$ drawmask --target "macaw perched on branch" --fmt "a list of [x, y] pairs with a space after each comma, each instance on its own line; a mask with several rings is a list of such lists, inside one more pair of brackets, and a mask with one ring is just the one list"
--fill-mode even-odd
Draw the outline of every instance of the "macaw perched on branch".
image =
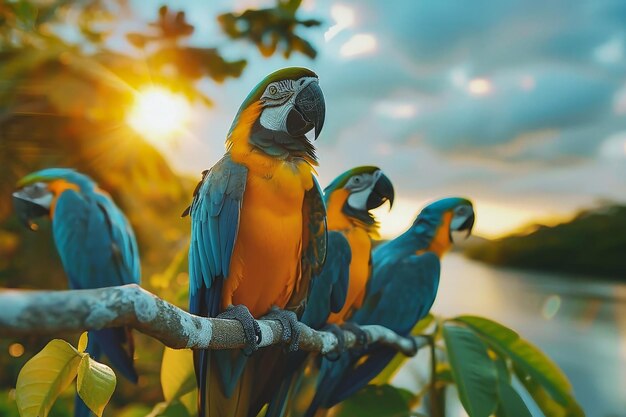
[[[92, 179], [71, 169], [51, 168], [29, 174], [18, 182], [20, 189], [13, 193], [14, 206], [18, 216], [32, 231], [37, 229], [32, 219], [47, 215], [51, 218], [54, 241], [72, 289], [90, 289], [122, 285], [140, 282], [140, 263], [138, 250], [133, 230], [122, 212], [107, 193], [100, 189]], [[133, 365], [134, 345], [132, 335], [129, 328], [120, 327], [89, 331], [87, 352], [96, 360], [103, 354], [107, 356], [115, 369], [136, 384], [138, 377]], [[77, 394], [75, 416], [90, 416], [90, 411]]]
[[[315, 329], [323, 329], [331, 315], [336, 323], [341, 323], [353, 307], [360, 307], [365, 291], [365, 286], [370, 274], [371, 237], [377, 237], [378, 224], [370, 211], [389, 201], [391, 209], [394, 198], [394, 190], [391, 182], [377, 166], [361, 166], [349, 170], [337, 177], [324, 189], [324, 197], [327, 207], [328, 230], [329, 228], [327, 259], [322, 271], [313, 280], [305, 309], [301, 319], [303, 323]], [[288, 405], [289, 399], [302, 373], [302, 368], [309, 354], [305, 352], [292, 352], [288, 357], [285, 371], [280, 388], [270, 402], [266, 417], [282, 416]], [[337, 335], [341, 343], [344, 334], [336, 326], [328, 329]]]
[[[452, 231], [466, 231], [469, 236], [473, 227], [475, 216], [472, 203], [465, 198], [446, 198], [435, 202], [425, 207], [408, 230], [398, 237], [377, 247], [372, 254], [373, 265], [372, 276], [368, 284], [365, 299], [361, 308], [354, 312], [350, 320], [359, 325], [382, 325], [403, 336], [408, 336], [416, 323], [427, 315], [435, 299], [439, 282], [441, 258], [453, 244]], [[364, 346], [361, 352], [347, 352], [334, 362], [323, 360], [315, 395], [305, 416], [312, 417], [344, 400], [365, 386], [384, 369], [397, 352], [389, 348], [375, 344], [371, 346]]]
[[316, 73], [304, 68], [285, 68], [269, 75], [256, 86], [242, 104], [229, 131], [226, 143], [227, 153], [204, 176], [197, 188], [191, 206], [183, 215], [191, 214], [192, 232], [189, 256], [190, 288], [190, 312], [197, 315], [239, 320], [246, 332], [246, 348], [242, 351], [194, 351], [195, 370], [199, 389], [199, 413], [200, 417], [245, 416], [262, 386], [260, 382], [271, 373], [271, 366], [285, 354], [279, 350], [266, 349], [253, 355], [261, 338], [257, 318], [273, 319], [282, 322], [284, 341], [290, 341], [290, 350], [298, 350], [297, 314], [306, 297], [312, 275], [320, 270], [324, 263], [326, 251], [326, 215], [321, 191], [313, 174], [317, 164], [314, 147], [305, 134], [313, 131], [317, 139], [324, 123], [325, 104]]

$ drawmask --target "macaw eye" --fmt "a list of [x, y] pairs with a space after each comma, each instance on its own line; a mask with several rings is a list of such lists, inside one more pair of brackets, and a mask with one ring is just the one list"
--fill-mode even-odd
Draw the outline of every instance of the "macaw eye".
[[354, 177], [354, 182], [358, 184], [359, 182], [360, 184], [361, 179], [360, 177]]
[[466, 214], [467, 210], [467, 208], [463, 206], [462, 206], [460, 207], [459, 207], [455, 210], [457, 215], [462, 215]]
[[268, 90], [268, 91], [271, 95], [275, 95], [277, 92], [277, 87], [273, 85], [271, 85]]

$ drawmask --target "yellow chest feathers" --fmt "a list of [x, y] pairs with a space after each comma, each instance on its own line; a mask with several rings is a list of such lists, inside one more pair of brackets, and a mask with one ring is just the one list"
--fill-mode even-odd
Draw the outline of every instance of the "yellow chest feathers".
[[253, 194], [252, 198], [256, 198], [258, 194], [263, 194], [265, 199], [272, 204], [279, 210], [285, 205], [292, 206], [300, 202], [296, 207], [300, 211], [304, 191], [307, 191], [313, 187], [313, 168], [308, 161], [298, 158], [291, 158], [283, 159], [270, 156], [259, 149], [251, 145], [248, 141], [251, 125], [261, 110], [261, 106], [257, 103], [244, 110], [239, 117], [239, 122], [230, 135], [227, 144], [233, 161], [248, 167], [248, 176], [245, 197], [250, 198], [249, 194]]
[[434, 237], [430, 244], [428, 248], [417, 251], [416, 254], [419, 255], [425, 252], [429, 251], [434, 253], [441, 259], [446, 252], [451, 248], [452, 244], [450, 240], [450, 225], [452, 217], [452, 213], [448, 212], [443, 215], [442, 222], [438, 227]]

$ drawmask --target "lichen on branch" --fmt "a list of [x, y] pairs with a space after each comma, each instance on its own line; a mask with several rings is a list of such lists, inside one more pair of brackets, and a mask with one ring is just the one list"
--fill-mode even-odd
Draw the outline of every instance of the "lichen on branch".
[[[135, 284], [122, 286], [83, 290], [49, 291], [37, 291], [4, 289], [0, 290], [0, 333], [3, 337], [30, 334], [52, 334], [64, 331], [82, 331], [110, 327], [129, 326], [160, 341], [170, 348], [213, 349], [244, 348], [244, 333], [239, 321], [195, 316], [165, 301]], [[416, 353], [415, 349], [425, 345], [427, 340], [423, 337], [405, 338], [382, 326], [370, 325], [361, 327], [366, 333], [370, 343], [380, 343], [392, 347], [410, 357]], [[300, 349], [324, 354], [332, 351], [338, 346], [338, 340], [332, 333], [314, 330], [300, 322], [301, 335], [299, 345]], [[260, 347], [281, 343], [282, 328], [277, 320], [259, 320], [262, 336]], [[344, 331], [346, 349], [356, 345], [356, 336], [351, 331]]]

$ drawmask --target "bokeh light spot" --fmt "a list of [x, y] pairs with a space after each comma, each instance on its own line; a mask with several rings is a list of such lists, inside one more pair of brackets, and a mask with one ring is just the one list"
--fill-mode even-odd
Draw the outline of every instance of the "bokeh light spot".
[[477, 78], [470, 81], [467, 86], [469, 93], [479, 96], [488, 94], [493, 90], [491, 82], [487, 79], [483, 78]]
[[8, 352], [11, 357], [17, 358], [21, 357], [24, 353], [25, 350], [23, 345], [19, 343], [14, 343], [8, 346]]
[[561, 300], [560, 296], [556, 295], [551, 295], [546, 299], [542, 308], [542, 315], [545, 319], [550, 320], [555, 317], [559, 310], [561, 305]]

